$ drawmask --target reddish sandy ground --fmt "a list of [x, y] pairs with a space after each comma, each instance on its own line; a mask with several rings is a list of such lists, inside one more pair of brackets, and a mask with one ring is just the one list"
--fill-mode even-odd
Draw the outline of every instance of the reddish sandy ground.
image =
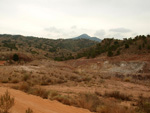
[[45, 99], [43, 99], [37, 96], [27, 94], [18, 90], [11, 89], [3, 87], [0, 87], [0, 95], [4, 94], [4, 93], [7, 89], [15, 99], [15, 105], [12, 107], [11, 112], [12, 113], [25, 113], [25, 110], [29, 108], [31, 108], [32, 109], [34, 113], [91, 113], [90, 111], [83, 109], [70, 106], [64, 105], [56, 101], [52, 101]]

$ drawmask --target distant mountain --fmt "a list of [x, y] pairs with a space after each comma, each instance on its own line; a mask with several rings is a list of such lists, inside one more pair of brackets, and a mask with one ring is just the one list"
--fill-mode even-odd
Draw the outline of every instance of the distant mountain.
[[101, 42], [101, 39], [100, 39], [96, 37], [90, 37], [90, 36], [86, 34], [83, 34], [77, 37], [71, 39], [88, 39], [94, 41]]

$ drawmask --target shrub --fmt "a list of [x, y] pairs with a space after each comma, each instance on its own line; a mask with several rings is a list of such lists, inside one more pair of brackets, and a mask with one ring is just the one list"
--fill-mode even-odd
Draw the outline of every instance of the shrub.
[[4, 79], [0, 82], [4, 83], [8, 83], [9, 82], [8, 79]]
[[27, 81], [29, 79], [29, 75], [27, 74], [25, 74], [22, 79], [23, 81]]
[[37, 88], [33, 89], [30, 89], [34, 91], [30, 92], [35, 95], [39, 96], [45, 99], [47, 99], [49, 95], [49, 91], [46, 90], [41, 88]]
[[19, 90], [21, 90], [25, 92], [28, 92], [30, 89], [30, 85], [27, 83], [23, 83], [19, 86]]
[[124, 80], [126, 82], [130, 82], [132, 78], [130, 77], [124, 77], [123, 81]]
[[87, 94], [89, 93], [85, 94], [80, 94], [77, 100], [77, 104], [78, 106], [83, 108], [88, 109], [91, 111], [94, 111], [95, 112], [97, 108], [100, 104], [102, 104], [100, 100], [97, 96], [98, 95], [92, 94]]
[[49, 81], [45, 80], [41, 80], [41, 83], [39, 84], [44, 85], [49, 85]]
[[138, 105], [138, 111], [146, 113], [150, 113], [150, 98], [146, 98], [140, 97], [140, 98], [137, 105]]
[[129, 45], [127, 44], [125, 44], [125, 49], [129, 48]]
[[52, 101], [56, 96], [60, 95], [57, 91], [51, 91], [49, 95], [49, 97]]
[[15, 61], [19, 61], [19, 56], [16, 54], [13, 55], [13, 60]]
[[140, 51], [142, 48], [140, 44], [138, 48]]
[[103, 105], [98, 107], [97, 109], [97, 113], [135, 113], [135, 111], [133, 109], [129, 108], [129, 109], [122, 106], [116, 105], [117, 104], [113, 105]]
[[113, 56], [113, 55], [112, 51], [108, 51], [107, 57], [108, 56], [109, 57]]
[[16, 78], [12, 80], [12, 83], [19, 83], [19, 80]]
[[117, 99], [129, 101], [131, 100], [132, 95], [128, 95], [121, 93], [118, 91], [114, 91], [109, 93], [107, 92], [105, 92], [105, 96], [109, 97], [113, 97]]
[[71, 105], [72, 103], [71, 98], [67, 97], [69, 96], [58, 95], [54, 97], [53, 96], [53, 100], [56, 100], [62, 103], [67, 105]]
[[102, 96], [102, 95], [99, 91], [95, 91], [95, 94], [98, 96]]
[[51, 91], [49, 95], [49, 99], [52, 100], [56, 100], [64, 104], [68, 105], [72, 105], [73, 103], [72, 98], [71, 97], [59, 94], [57, 91]]
[[28, 108], [26, 111], [26, 113], [33, 113], [32, 109]]
[[147, 49], [150, 50], [150, 45], [149, 46], [148, 44]]
[[120, 50], [117, 50], [116, 55], [120, 55]]
[[5, 94], [0, 97], [0, 113], [9, 113], [10, 108], [14, 105], [14, 98], [9, 95], [11, 94], [7, 91], [6, 90]]

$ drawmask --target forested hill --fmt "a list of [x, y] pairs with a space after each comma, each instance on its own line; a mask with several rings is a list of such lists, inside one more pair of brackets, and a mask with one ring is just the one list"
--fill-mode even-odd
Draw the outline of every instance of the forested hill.
[[145, 36], [143, 35], [136, 36], [135, 38], [126, 38], [122, 40], [120, 40], [112, 38], [103, 39], [100, 43], [86, 39], [59, 39], [57, 40], [49, 39], [34, 37], [25, 36], [17, 35], [9, 35], [3, 34], [5, 35], [0, 35], [0, 60], [5, 60], [9, 59], [11, 55], [16, 53], [18, 54], [22, 57], [28, 55], [33, 57], [31, 58], [45, 58], [52, 59], [60, 61], [62, 60], [77, 59], [83, 57], [89, 58], [93, 58], [101, 55], [111, 57], [124, 54], [149, 54], [150, 52], [150, 35]]
[[51, 58], [57, 60], [65, 60], [73, 58], [74, 53], [75, 54], [82, 49], [84, 49], [92, 46], [97, 44], [99, 42], [89, 40], [87, 39], [76, 39], [78, 40], [70, 39], [59, 39], [55, 40], [51, 39], [41, 38], [29, 36], [14, 35], [2, 34], [0, 36], [0, 50], [1, 54], [8, 53], [20, 53], [20, 52], [24, 54], [31, 54], [31, 55], [43, 58]]
[[128, 55], [135, 54], [133, 55], [139, 54], [137, 55], [142, 54], [150, 54], [150, 35], [145, 36], [143, 35], [139, 35], [132, 39], [133, 38], [125, 38], [122, 40], [121, 40], [110, 38], [102, 40], [102, 42], [97, 44], [97, 45], [94, 46], [87, 49], [85, 49], [77, 53], [76, 58], [86, 57], [88, 58], [92, 58], [96, 57], [100, 55], [102, 55], [106, 56], [111, 57], [124, 54], [130, 54]]

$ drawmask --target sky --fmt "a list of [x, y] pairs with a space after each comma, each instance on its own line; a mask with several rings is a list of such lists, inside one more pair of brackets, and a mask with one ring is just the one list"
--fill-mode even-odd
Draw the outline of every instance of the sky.
[[18, 34], [28, 36], [34, 36], [54, 39], [63, 38], [65, 39], [75, 37], [85, 33], [93, 37], [97, 37], [102, 39], [107, 38], [113, 38], [121, 39], [126, 38], [133, 37], [137, 35], [145, 35], [150, 34], [150, 0], [0, 0], [0, 34]]

